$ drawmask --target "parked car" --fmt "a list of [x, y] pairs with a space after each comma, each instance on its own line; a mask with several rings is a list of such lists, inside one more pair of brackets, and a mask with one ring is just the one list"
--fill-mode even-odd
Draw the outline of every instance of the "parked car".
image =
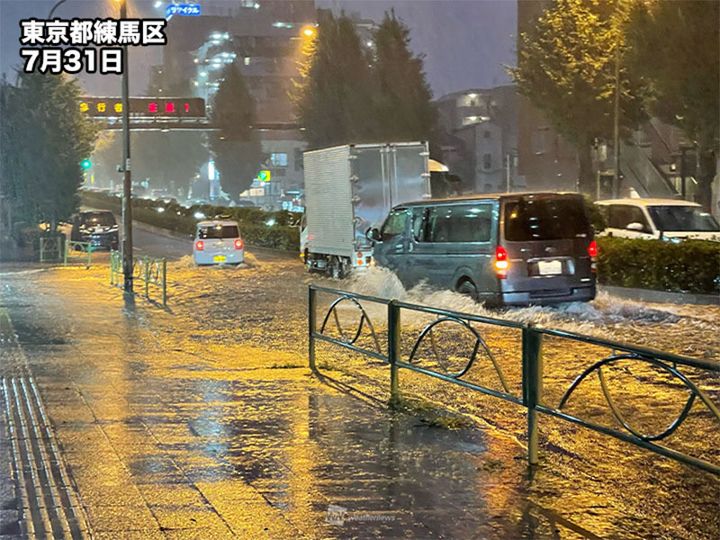
[[79, 213], [73, 217], [70, 238], [73, 241], [89, 242], [94, 250], [106, 249], [109, 250], [114, 250], [118, 249], [119, 241], [118, 225], [112, 212], [108, 211], [85, 211]]
[[368, 236], [374, 243], [374, 256], [377, 264], [392, 269], [407, 287], [424, 281], [433, 286], [452, 289], [492, 305], [526, 305], [592, 300], [596, 294], [595, 260], [597, 249], [584, 200], [581, 195], [568, 193], [528, 193], [524, 194], [500, 194], [438, 200], [426, 200], [394, 207], [380, 229], [369, 229]]
[[244, 260], [244, 243], [240, 234], [238, 222], [230, 220], [208, 220], [199, 222], [196, 227], [196, 231], [193, 249], [194, 262], [199, 265], [226, 264], [241, 264]]
[[715, 218], [698, 204], [684, 200], [668, 199], [657, 199], [630, 198], [599, 201], [595, 203], [601, 210], [608, 225], [601, 235], [625, 238], [654, 239], [661, 239], [679, 241], [686, 239], [699, 239], [720, 241], [720, 226]]

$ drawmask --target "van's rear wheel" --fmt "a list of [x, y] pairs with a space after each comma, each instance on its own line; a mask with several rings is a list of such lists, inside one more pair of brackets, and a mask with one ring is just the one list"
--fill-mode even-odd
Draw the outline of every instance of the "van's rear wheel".
[[478, 293], [477, 288], [471, 280], [467, 279], [459, 283], [456, 288], [457, 292], [463, 295], [468, 296], [477, 302], [478, 297]]

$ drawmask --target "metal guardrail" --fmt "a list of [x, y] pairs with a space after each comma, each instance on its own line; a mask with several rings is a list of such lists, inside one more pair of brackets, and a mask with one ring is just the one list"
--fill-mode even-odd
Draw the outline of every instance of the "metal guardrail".
[[[133, 263], [133, 275], [135, 284], [139, 282], [143, 284], [143, 295], [151, 301], [150, 288], [153, 287], [160, 290], [161, 296], [161, 302], [164, 307], [167, 305], [167, 262], [165, 258], [139, 257], [135, 257]], [[122, 264], [122, 257], [120, 252], [113, 250], [110, 254], [110, 285], [115, 286], [122, 287], [124, 278]]]
[[63, 251], [63, 262], [66, 267], [69, 259], [78, 252], [80, 252], [80, 257], [85, 258], [86, 269], [91, 266], [92, 258], [92, 254], [95, 248], [88, 242], [74, 241], [65, 239], [65, 248]]
[[45, 235], [39, 237], [39, 262], [59, 262], [63, 259], [65, 235]]
[[[652, 349], [564, 331], [536, 327], [532, 325], [390, 300], [333, 289], [310, 285], [308, 303], [309, 364], [314, 373], [319, 373], [316, 363], [316, 341], [324, 341], [389, 364], [391, 407], [399, 401], [399, 369], [406, 369], [526, 407], [527, 413], [528, 459], [533, 466], [538, 463], [538, 412], [602, 433], [720, 476], [720, 465], [684, 453], [659, 443], [672, 435], [688, 417], [694, 404], [701, 403], [712, 418], [720, 425], [720, 413], [714, 402], [680, 371], [680, 366], [698, 369], [716, 376], [720, 373], [720, 364], [681, 356]], [[664, 430], [653, 434], [644, 433], [627, 419], [611, 396], [603, 370], [621, 362], [631, 362], [653, 367], [683, 386], [689, 394], [681, 412]], [[565, 391], [556, 406], [543, 401], [543, 364], [541, 348], [545, 336], [609, 348], [612, 354], [595, 362], [579, 374]], [[416, 364], [417, 350], [428, 340], [439, 365], [443, 365], [432, 332], [445, 325], [453, 325], [475, 338], [473, 349], [464, 367], [453, 372], [442, 373]], [[519, 330], [522, 334], [522, 396], [511, 394], [502, 369], [484, 339], [472, 323], [480, 323]], [[566, 413], [563, 409], [579, 385], [592, 374], [597, 374], [603, 396], [611, 414], [620, 428], [603, 425]], [[401, 357], [401, 314], [403, 310], [423, 313], [438, 317], [419, 332], [406, 360]], [[489, 388], [463, 379], [477, 361], [480, 352], [489, 359], [499, 382], [500, 389]], [[361, 301], [386, 306], [387, 346], [383, 351], [374, 325]], [[344, 302], [356, 310], [359, 317], [356, 329], [348, 333], [342, 327], [337, 309]], [[317, 292], [334, 296], [318, 330], [317, 323]], [[360, 347], [358, 342], [365, 333], [374, 348]], [[339, 338], [327, 334], [331, 320], [335, 325]]]
[[88, 242], [74, 241], [70, 240], [64, 235], [49, 235], [39, 237], [39, 260], [41, 263], [48, 262], [58, 262], [62, 261], [64, 266], [67, 266], [69, 262], [77, 252], [81, 252], [81, 258], [85, 259], [85, 264], [86, 268], [90, 268], [92, 260], [93, 246]]

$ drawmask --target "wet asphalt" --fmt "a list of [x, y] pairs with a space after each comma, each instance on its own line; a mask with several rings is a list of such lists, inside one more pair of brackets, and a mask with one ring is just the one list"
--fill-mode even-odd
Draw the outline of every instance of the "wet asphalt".
[[[46, 270], [28, 267], [0, 267], [0, 391], [1, 535], [47, 537], [166, 538], [719, 538], [718, 478], [631, 447], [552, 422], [544, 424], [541, 467], [530, 473], [525, 464], [522, 410], [403, 375], [403, 390], [421, 401], [406, 414], [387, 410], [387, 371], [383, 366], [321, 347], [320, 366], [327, 378], [314, 378], [307, 369], [304, 301], [309, 280], [294, 256], [253, 249], [246, 267], [238, 269], [196, 269], [188, 259], [189, 242], [135, 229], [139, 252], [172, 258], [169, 308], [165, 310], [139, 297], [131, 300], [107, 285], [107, 267], [101, 254], [90, 271], [80, 267]], [[563, 382], [580, 366], [584, 355], [561, 344], [548, 350], [549, 396], [558, 397], [553, 382]], [[697, 323], [679, 329], [678, 321], [654, 323], [655, 332], [637, 331], [643, 320], [606, 321], [615, 333], [663, 341], [662, 335], [691, 335]], [[517, 390], [516, 337], [489, 330], [487, 336]], [[716, 459], [716, 432], [701, 422], [691, 426], [704, 436], [681, 439], [688, 449]], [[693, 352], [716, 359], [715, 336]], [[440, 345], [461, 363], [460, 339]], [[453, 425], [454, 416], [443, 417], [444, 407], [472, 420]], [[650, 425], [650, 405], [633, 408]], [[667, 338], [669, 344], [686, 353], [688, 344]], [[618, 379], [625, 393], [632, 394], [634, 383]], [[720, 386], [716, 380], [700, 380], [714, 393]], [[420, 327], [426, 321], [406, 319], [408, 328]], [[367, 289], [369, 280], [343, 285]], [[585, 404], [599, 408], [591, 392]], [[675, 390], [665, 383], [664, 399]], [[486, 385], [498, 384], [487, 372]], [[511, 316], [549, 316], [546, 312]], [[551, 314], [560, 323], [566, 314]]]

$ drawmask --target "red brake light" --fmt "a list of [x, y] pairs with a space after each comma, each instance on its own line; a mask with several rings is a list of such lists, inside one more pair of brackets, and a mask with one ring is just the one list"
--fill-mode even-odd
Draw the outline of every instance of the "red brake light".
[[235, 249], [239, 250], [243, 249], [244, 245], [243, 240], [240, 238], [238, 238], [234, 240], [234, 245]]
[[588, 253], [591, 258], [594, 258], [598, 256], [598, 249], [597, 242], [594, 240], [589, 244], [587, 249]]
[[195, 244], [195, 247], [197, 251], [203, 251], [204, 249], [204, 243], [202, 240], [198, 240]]
[[507, 271], [509, 267], [508, 253], [505, 248], [501, 246], [497, 246], [495, 251], [494, 266], [497, 278], [503, 279], [507, 277]]

